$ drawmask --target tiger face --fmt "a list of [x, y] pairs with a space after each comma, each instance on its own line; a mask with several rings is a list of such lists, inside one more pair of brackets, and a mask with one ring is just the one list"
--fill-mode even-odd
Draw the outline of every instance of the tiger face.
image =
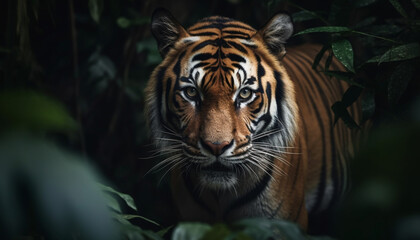
[[214, 17], [204, 19], [186, 30], [165, 10], [160, 9], [156, 11], [152, 18], [152, 31], [157, 41], [163, 60], [153, 73], [146, 89], [148, 118], [153, 137], [161, 151], [170, 153], [169, 157], [159, 164], [182, 169], [183, 173], [193, 175], [201, 186], [217, 190], [234, 188], [244, 182], [256, 182], [269, 170], [282, 171], [272, 167], [274, 158], [281, 159], [282, 150], [293, 138], [296, 127], [296, 110], [293, 87], [278, 59], [285, 53], [283, 44], [292, 33], [292, 26], [289, 16], [282, 14], [275, 15], [259, 32], [245, 24], [228, 18]]

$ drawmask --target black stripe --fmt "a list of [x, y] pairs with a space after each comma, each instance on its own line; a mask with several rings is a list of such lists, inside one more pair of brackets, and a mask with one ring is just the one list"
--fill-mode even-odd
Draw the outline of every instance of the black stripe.
[[247, 50], [239, 44], [235, 42], [231, 41], [227, 41], [227, 45], [228, 44], [232, 46], [236, 49], [240, 51], [245, 54], [247, 54]]
[[203, 33], [190, 34], [193, 36], [212, 36], [219, 35], [218, 33], [210, 32], [201, 32]]
[[197, 64], [193, 66], [192, 70], [196, 68], [197, 68], [210, 64], [207, 62], [199, 62], [201, 63], [197, 63]]
[[[165, 101], [166, 111], [166, 122], [174, 127], [177, 127], [172, 124], [172, 123], [176, 122], [176, 120], [177, 118], [175, 113], [170, 110], [169, 103], [175, 99], [169, 100], [169, 96], [172, 91], [170, 91], [171, 89], [172, 78], [168, 78], [166, 82], [165, 95], [166, 103]], [[176, 96], [173, 93], [172, 97]]]
[[178, 78], [180, 74], [180, 72], [181, 66], [180, 68], [182, 58], [183, 58], [186, 52], [187, 51], [184, 51], [179, 55], [178, 60], [174, 66], [173, 69], [173, 71]]
[[292, 221], [295, 222], [297, 222], [298, 219], [302, 210], [304, 207], [303, 205], [305, 202], [304, 198], [302, 196], [301, 201], [301, 202], [299, 206], [299, 209], [296, 216]]
[[181, 77], [180, 76], [179, 81], [187, 83], [193, 83], [193, 81], [189, 78], [185, 77]]
[[199, 53], [201, 54], [197, 54], [193, 57], [192, 61], [205, 61], [209, 59], [216, 58], [217, 58], [217, 56], [210, 53]]
[[232, 53], [230, 53], [226, 55], [226, 57], [233, 61], [240, 62], [246, 62], [246, 60], [242, 57], [239, 55]]
[[231, 35], [242, 35], [242, 37], [249, 38], [250, 38], [250, 35], [246, 33], [238, 31], [230, 30], [224, 30], [223, 33], [227, 33]]
[[194, 201], [206, 211], [211, 215], [215, 216], [214, 215], [215, 212], [211, 210], [209, 206], [205, 204], [205, 203], [199, 196], [199, 192], [197, 188], [195, 187], [190, 178], [189, 179], [186, 173], [184, 173], [183, 176], [184, 182], [187, 189], [193, 198]]
[[163, 124], [163, 121], [161, 113], [162, 113], [162, 101], [163, 89], [164, 75], [166, 71], [166, 67], [161, 67], [158, 72], [156, 81], [157, 81], [155, 88], [155, 90], [157, 98], [156, 106], [158, 110], [158, 116], [159, 122]]
[[217, 44], [216, 40], [208, 40], [204, 41], [198, 44], [192, 49], [192, 52], [195, 52], [209, 45], [217, 46]]
[[272, 158], [270, 162], [270, 167], [267, 172], [260, 181], [256, 184], [254, 188], [238, 199], [231, 204], [224, 213], [223, 215], [223, 219], [226, 219], [227, 215], [232, 211], [235, 209], [240, 207], [254, 200], [259, 196], [262, 194], [262, 193], [267, 187], [271, 179], [271, 175], [273, 170], [272, 165], [272, 160], [273, 162]]
[[255, 84], [253, 83], [257, 80], [256, 79], [255, 77], [251, 77], [249, 78], [244, 81], [244, 84], [249, 84], [250, 85]]
[[267, 99], [268, 103], [266, 104], [268, 104], [267, 109], [267, 113], [270, 114], [271, 114], [270, 112], [271, 104], [272, 96], [271, 89], [271, 85], [268, 81], [267, 83], [266, 90]]
[[[313, 212], [320, 208], [323, 199], [323, 195], [325, 191], [326, 185], [326, 176], [327, 172], [326, 165], [326, 157], [325, 159], [326, 152], [326, 148], [325, 144], [322, 144], [322, 166], [319, 180], [320, 182], [318, 186], [316, 202], [312, 209]], [[309, 95], [310, 103], [314, 112], [317, 121], [320, 128], [321, 134], [321, 140], [325, 141], [325, 130], [322, 124], [322, 119], [320, 115], [319, 116], [319, 111], [316, 111], [317, 108], [315, 103], [315, 99], [313, 98], [313, 94], [307, 94]], [[295, 58], [288, 58], [293, 63], [293, 67], [297, 68], [297, 72], [303, 75], [304, 79], [297, 79], [293, 82], [298, 82], [300, 81], [302, 85], [305, 78], [308, 84], [313, 81], [308, 80], [308, 77], [315, 77], [313, 76], [308, 76], [306, 72], [300, 67], [305, 63], [299, 62], [294, 62], [299, 60]], [[312, 85], [311, 93], [315, 92]], [[307, 69], [311, 69], [311, 66], [306, 66]], [[322, 95], [319, 91], [317, 92]]]
[[244, 37], [241, 35], [227, 35], [222, 37], [225, 39], [249, 39], [248, 37]]
[[217, 23], [213, 23], [208, 25], [207, 25], [190, 29], [190, 31], [195, 31], [203, 29], [215, 28], [220, 29], [232, 27], [233, 28], [238, 28], [245, 29], [251, 31], [255, 31], [254, 29], [240, 25], [236, 24], [225, 24]]
[[283, 124], [284, 122], [284, 118], [282, 106], [283, 104], [285, 94], [285, 90], [284, 83], [282, 80], [281, 74], [279, 72], [275, 71], [274, 72], [274, 77], [276, 81], [276, 88], [275, 90], [277, 106], [277, 117], [279, 121]]
[[260, 97], [262, 98], [260, 103], [257, 108], [251, 111], [252, 114], [258, 114], [261, 110], [264, 105], [264, 102], [262, 96], [257, 96], [254, 100], [254, 101], [258, 100], [256, 99]]

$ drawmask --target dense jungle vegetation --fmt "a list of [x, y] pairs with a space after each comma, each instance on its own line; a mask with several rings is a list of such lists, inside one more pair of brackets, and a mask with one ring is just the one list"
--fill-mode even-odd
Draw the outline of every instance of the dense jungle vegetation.
[[[420, 93], [419, 69], [420, 65], [420, 0], [334, 0], [330, 1], [254, 0], [214, 0], [204, 1], [182, 0], [90, 0], [86, 1], [66, 0], [4, 0], [0, 5], [0, 239], [247, 239], [271, 239], [281, 237], [285, 239], [420, 239], [420, 196], [419, 185]], [[332, 81], [347, 81], [352, 85], [338, 102], [331, 106], [337, 121], [343, 121], [351, 128], [360, 128], [369, 120], [372, 125], [372, 131], [360, 153], [352, 163], [352, 188], [348, 196], [329, 217], [317, 222], [309, 234], [304, 233], [294, 224], [286, 221], [263, 219], [246, 219], [233, 223], [206, 224], [177, 222], [175, 206], [171, 202], [168, 177], [164, 177], [165, 171], [145, 174], [160, 160], [151, 156], [154, 150], [147, 133], [144, 115], [144, 87], [153, 69], [161, 60], [149, 27], [152, 11], [158, 7], [166, 7], [186, 27], [202, 18], [212, 15], [221, 15], [237, 19], [259, 28], [277, 11], [286, 11], [292, 15], [295, 25], [295, 33], [288, 44], [295, 45], [310, 42], [322, 44], [323, 49], [314, 60], [314, 67], [320, 65]], [[357, 100], [362, 102], [363, 119], [352, 119], [346, 109]], [[345, 72], [329, 71], [329, 65], [333, 55], [347, 68]], [[322, 56], [327, 56], [326, 61], [320, 61]]]

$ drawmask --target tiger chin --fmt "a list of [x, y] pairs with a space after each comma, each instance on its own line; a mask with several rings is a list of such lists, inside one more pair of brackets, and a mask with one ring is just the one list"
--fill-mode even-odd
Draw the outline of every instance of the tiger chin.
[[[308, 224], [308, 213], [319, 213], [332, 206], [340, 197], [345, 189], [347, 177], [347, 161], [353, 154], [357, 134], [339, 122], [334, 126], [334, 117], [330, 107], [334, 102], [338, 101], [349, 86], [344, 82], [330, 79], [312, 68], [312, 61], [321, 48], [311, 44], [286, 49], [285, 44], [293, 32], [293, 25], [289, 16], [281, 13], [274, 16], [260, 29], [256, 30], [247, 24], [228, 18], [217, 16], [206, 18], [186, 29], [165, 9], [156, 9], [152, 17], [151, 28], [163, 60], [152, 73], [146, 89], [146, 113], [153, 140], [165, 158], [155, 168], [169, 167], [171, 174], [171, 185], [172, 193], [182, 219], [208, 222], [229, 221], [250, 217], [260, 217], [284, 219], [296, 222], [305, 230]], [[357, 119], [359, 115], [358, 105], [354, 104], [348, 110]], [[342, 66], [333, 58], [330, 70], [343, 70]]]

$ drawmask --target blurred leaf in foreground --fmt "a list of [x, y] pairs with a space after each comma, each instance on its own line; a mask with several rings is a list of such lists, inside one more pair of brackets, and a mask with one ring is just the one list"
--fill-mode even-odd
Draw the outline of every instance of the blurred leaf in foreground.
[[202, 238], [205, 234], [207, 232], [211, 229], [211, 226], [207, 224], [201, 223], [181, 223], [174, 229], [171, 240], [198, 240]]
[[77, 129], [77, 124], [70, 116], [63, 105], [62, 105], [53, 99], [34, 91], [24, 90], [10, 90], [0, 92], [0, 129], [10, 130], [10, 128], [16, 129], [65, 132], [75, 130]]
[[14, 134], [16, 135], [4, 135], [0, 139], [0, 232], [6, 235], [6, 239], [14, 239], [18, 236], [33, 235], [44, 236], [48, 239], [74, 239], [77, 235], [77, 239], [116, 239], [118, 235], [116, 226], [107, 207], [104, 195], [97, 186], [98, 178], [92, 169], [77, 156], [62, 150], [53, 144], [38, 138]]

